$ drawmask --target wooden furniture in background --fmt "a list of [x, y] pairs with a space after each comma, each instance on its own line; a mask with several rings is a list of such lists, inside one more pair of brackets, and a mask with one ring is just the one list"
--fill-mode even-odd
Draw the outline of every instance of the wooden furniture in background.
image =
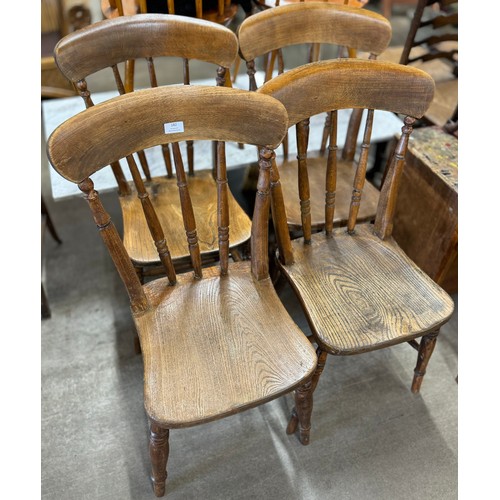
[[[132, 314], [140, 339], [144, 364], [144, 406], [150, 421], [150, 450], [154, 491], [157, 496], [164, 496], [169, 448], [169, 429], [188, 427], [222, 418], [270, 401], [300, 386], [307, 401], [308, 381], [316, 367], [316, 355], [310, 343], [288, 314], [276, 293], [268, 274], [267, 240], [270, 203], [270, 170], [274, 155], [273, 148], [280, 144], [287, 127], [287, 114], [282, 105], [268, 96], [237, 89], [201, 86], [151, 88], [124, 95], [90, 108], [63, 123], [49, 138], [47, 147], [49, 162], [64, 177], [79, 186], [88, 202], [96, 223], [129, 295]], [[89, 176], [107, 165], [125, 157], [132, 159], [132, 152], [168, 142], [174, 147], [179, 191], [182, 202], [187, 242], [196, 264], [193, 272], [176, 275], [170, 262], [168, 276], [143, 285], [139, 282], [126, 249], [100, 199]], [[201, 140], [218, 140], [217, 191], [218, 234], [220, 257], [220, 265], [202, 269], [196, 221], [185, 172], [180, 158], [178, 141]], [[223, 140], [260, 146], [260, 175], [252, 225], [252, 244], [251, 261], [231, 263], [229, 257], [231, 219]], [[184, 123], [184, 132], [164, 134], [164, 123]], [[300, 423], [307, 427], [310, 416], [309, 408], [298, 405]], [[158, 220], [154, 217], [154, 207], [150, 204], [149, 217], [152, 237]], [[168, 238], [157, 242], [159, 252], [168, 255]]]
[[82, 5], [75, 5], [66, 12], [64, 0], [42, 0], [41, 5], [41, 98], [55, 98], [68, 97], [77, 95], [76, 90], [71, 82], [64, 77], [56, 66], [53, 55], [53, 51], [55, 46], [59, 40], [70, 32], [79, 29], [84, 26], [90, 24], [90, 13], [89, 9]]
[[449, 293], [454, 295], [458, 290], [458, 140], [438, 127], [422, 127], [414, 131], [409, 142], [405, 168], [401, 177], [400, 190], [395, 212], [393, 236], [397, 243], [414, 262]]
[[397, 46], [391, 47], [382, 54], [379, 59], [417, 67], [424, 70], [432, 76], [436, 84], [436, 88], [433, 101], [424, 116], [425, 123], [444, 127], [450, 120], [457, 122], [458, 116], [458, 0], [418, 0], [404, 47]]
[[[430, 76], [418, 69], [393, 63], [356, 59], [317, 62], [285, 73], [262, 86], [257, 92], [275, 97], [285, 105], [289, 118], [289, 125], [298, 124], [301, 148], [298, 156], [304, 158], [302, 168], [306, 170], [308, 161], [305, 154], [307, 146], [306, 119], [313, 115], [335, 109], [365, 108], [369, 109], [354, 184], [349, 190], [351, 197], [347, 227], [334, 229], [335, 203], [340, 185], [336, 185], [337, 161], [334, 147], [330, 149], [325, 179], [325, 232], [312, 234], [310, 214], [303, 210], [303, 238], [290, 240], [278, 168], [274, 163], [271, 175], [274, 226], [277, 236], [279, 252], [278, 266], [295, 291], [303, 308], [312, 332], [312, 338], [317, 345], [318, 368], [311, 382], [314, 392], [328, 355], [352, 355], [407, 342], [419, 351], [411, 390], [418, 393], [441, 326], [450, 318], [454, 308], [453, 300], [403, 252], [392, 237], [395, 206], [408, 140], [414, 121], [424, 114], [433, 97], [434, 84]], [[406, 116], [401, 136], [391, 160], [380, 195], [375, 223], [357, 223], [357, 215], [364, 200], [361, 195], [365, 178], [374, 110], [382, 109]], [[336, 145], [336, 114], [332, 111], [330, 145]], [[299, 422], [300, 439], [303, 444], [309, 443], [309, 428], [302, 427]], [[293, 412], [288, 429], [288, 433], [295, 433], [298, 417]], [[308, 196], [301, 196], [300, 204], [305, 207], [309, 202]], [[299, 398], [296, 404], [305, 404]]]
[[[255, 71], [255, 59], [263, 55], [284, 49], [299, 44], [329, 44], [369, 52], [373, 58], [384, 51], [390, 42], [392, 30], [389, 22], [379, 14], [364, 9], [317, 2], [279, 6], [253, 15], [242, 23], [238, 32], [240, 54], [246, 62], [250, 79], [250, 90], [256, 90]], [[302, 151], [297, 160], [288, 160], [286, 145], [284, 141], [284, 157], [279, 166], [288, 226], [293, 235], [301, 232], [304, 217], [311, 217], [311, 231], [323, 230], [325, 223], [324, 204], [326, 159], [323, 153]], [[353, 114], [343, 150], [338, 160], [338, 193], [334, 222], [334, 226], [345, 225], [348, 219], [350, 198], [348, 192], [353, 183], [356, 170], [354, 158], [362, 110], [356, 110]], [[367, 181], [363, 194], [365, 202], [357, 215], [360, 221], [374, 220], [379, 194], [377, 189]], [[285, 62], [279, 58], [279, 74], [285, 71]], [[308, 121], [301, 124], [307, 137]], [[327, 83], [328, 90], [336, 94], [336, 89]], [[273, 74], [266, 74], [266, 81], [271, 80]], [[308, 156], [306, 174], [304, 154]], [[296, 202], [300, 191], [301, 207]], [[303, 139], [297, 135], [297, 143]], [[267, 85], [272, 87], [272, 80]]]
[[[63, 243], [59, 236], [53, 222], [42, 195], [41, 200], [41, 237], [42, 261], [43, 263], [44, 245], [44, 237], [47, 229], [52, 237], [58, 244]], [[45, 287], [42, 278], [41, 285], [41, 318], [46, 319], [51, 317], [51, 311]]]
[[[147, 60], [152, 88], [158, 85], [153, 58], [178, 57], [183, 74], [178, 77], [187, 87], [190, 83], [189, 70], [189, 60], [194, 59], [214, 65], [214, 84], [225, 85], [225, 73], [237, 56], [238, 44], [235, 34], [225, 27], [206, 21], [188, 17], [157, 14], [139, 14], [132, 16], [125, 16], [104, 20], [68, 36], [59, 42], [55, 50], [56, 61], [63, 74], [75, 84], [88, 107], [93, 105], [85, 77], [105, 68], [113, 70], [117, 84], [118, 91], [122, 94], [125, 90], [117, 65], [125, 61], [143, 58]], [[141, 278], [164, 271], [161, 261], [166, 257], [159, 255], [154, 240], [150, 235], [144, 211], [150, 210], [149, 202], [155, 207], [158, 218], [158, 229], [168, 237], [170, 242], [170, 256], [178, 270], [189, 269], [193, 265], [192, 258], [184, 245], [184, 231], [179, 223], [182, 219], [180, 201], [174, 197], [179, 181], [173, 167], [170, 148], [167, 143], [163, 148], [163, 156], [165, 160], [165, 176], [151, 178], [145, 151], [137, 152], [144, 173], [143, 177], [129, 162], [134, 183], [126, 183], [119, 163], [111, 165], [116, 178], [124, 227], [124, 244]], [[201, 255], [204, 261], [210, 261], [217, 257], [217, 209], [214, 172], [207, 170], [198, 170], [195, 175], [193, 144], [191, 140], [187, 144], [188, 170], [188, 182], [195, 214], [202, 222], [199, 227], [199, 242]], [[248, 242], [252, 222], [228, 189], [229, 208], [232, 216], [231, 236], [233, 257], [238, 258], [237, 249]], [[122, 115], [122, 121], [129, 119]]]

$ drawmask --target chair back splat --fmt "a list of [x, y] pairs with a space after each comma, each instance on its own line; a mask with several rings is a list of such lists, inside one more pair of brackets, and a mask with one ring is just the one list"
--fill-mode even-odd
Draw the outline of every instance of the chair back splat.
[[[115, 160], [110, 164], [116, 180], [124, 224], [124, 244], [141, 279], [168, 271], [169, 279], [174, 280], [174, 269], [181, 270], [196, 269], [196, 273], [201, 276], [201, 266], [215, 258], [218, 248], [216, 200], [205, 196], [207, 192], [215, 194], [217, 156], [214, 151], [211, 169], [195, 167], [193, 140], [186, 140], [186, 170], [183, 163], [179, 144], [166, 142], [148, 151], [141, 149], [135, 151], [126, 159], [132, 183], [128, 181], [122, 167], [127, 168], [121, 161]], [[65, 37], [55, 47], [55, 59], [60, 70], [77, 88], [87, 108], [94, 105], [88, 83], [94, 74], [107, 70], [111, 72], [119, 95], [126, 94], [126, 88], [118, 68], [122, 63], [142, 60], [146, 65], [149, 82], [144, 82], [144, 87], [158, 87], [161, 79], [171, 83], [191, 85], [190, 62], [214, 66], [214, 84], [225, 87], [227, 71], [237, 55], [238, 43], [235, 34], [226, 27], [202, 19], [166, 14], [135, 14], [102, 21]], [[228, 207], [233, 216], [233, 237], [230, 252], [249, 242], [251, 226], [250, 219], [228, 189]], [[186, 228], [191, 241], [188, 251], [183, 243], [184, 235], [170, 235], [170, 251], [166, 250], [162, 243], [181, 211], [188, 222], [196, 215], [205, 214], [205, 221], [201, 224], [198, 238], [190, 222]], [[176, 60], [180, 64], [177, 80], [172, 69], [165, 71], [165, 59], [170, 59], [170, 69]], [[178, 202], [172, 205], [172, 193], [177, 191], [176, 183], [181, 187]], [[189, 183], [191, 202], [188, 201], [185, 188]], [[208, 155], [202, 155], [198, 161], [203, 161]], [[155, 235], [151, 241], [150, 232]]]
[[[418, 69], [393, 63], [356, 59], [341, 59], [310, 63], [282, 74], [265, 83], [257, 92], [271, 96], [283, 103], [288, 113], [290, 126], [297, 125], [299, 150], [298, 161], [299, 192], [294, 201], [301, 211], [303, 236], [292, 240], [288, 228], [279, 168], [275, 161], [272, 165], [271, 180], [272, 215], [277, 236], [278, 264], [282, 276], [289, 281], [308, 320], [313, 340], [317, 344], [318, 367], [311, 381], [312, 388], [316, 387], [327, 355], [352, 355], [407, 342], [419, 350], [412, 387], [412, 392], [418, 392], [440, 328], [450, 318], [454, 307], [452, 299], [401, 250], [392, 237], [394, 213], [402, 170], [413, 123], [425, 113], [433, 98], [435, 85], [430, 75]], [[362, 195], [371, 135], [375, 126], [373, 117], [380, 109], [405, 116], [399, 141], [386, 169], [387, 175], [379, 198], [374, 222], [359, 222], [357, 215], [364, 201]], [[323, 112], [330, 112], [330, 143], [327, 166], [323, 171], [325, 231], [312, 233], [309, 209], [310, 203], [307, 150], [309, 117]], [[337, 111], [344, 109], [368, 109], [363, 139], [352, 185], [341, 186], [337, 178]], [[302, 425], [299, 415], [301, 402], [299, 389], [296, 393], [296, 409], [292, 413], [287, 432], [293, 433], [299, 425], [301, 443], [309, 443], [309, 429]], [[347, 227], [332, 228], [336, 201], [342, 196], [350, 200]]]

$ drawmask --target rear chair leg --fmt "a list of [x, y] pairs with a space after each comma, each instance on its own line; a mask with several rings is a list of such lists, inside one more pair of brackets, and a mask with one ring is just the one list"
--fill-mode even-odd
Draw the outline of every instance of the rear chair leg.
[[310, 422], [312, 411], [312, 396], [315, 390], [326, 363], [327, 352], [318, 347], [316, 351], [318, 357], [318, 361], [316, 369], [310, 381], [297, 389], [295, 392], [295, 399], [296, 405], [292, 410], [289, 422], [286, 430], [287, 434], [294, 434], [299, 424], [299, 436], [300, 442], [304, 445], [308, 445], [310, 438], [310, 430], [311, 426]]
[[162, 428], [150, 420], [150, 438], [149, 449], [152, 466], [152, 480], [154, 492], [157, 498], [165, 495], [165, 487], [167, 476], [166, 468], [169, 452], [169, 429]]
[[426, 372], [426, 368], [433, 352], [439, 332], [439, 329], [438, 331], [430, 333], [422, 337], [420, 343], [416, 367], [415, 367], [413, 380], [411, 388], [412, 393], [419, 393], [423, 378]]

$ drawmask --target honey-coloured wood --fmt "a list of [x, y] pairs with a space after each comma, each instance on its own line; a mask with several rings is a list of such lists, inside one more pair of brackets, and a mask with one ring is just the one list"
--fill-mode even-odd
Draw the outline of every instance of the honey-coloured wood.
[[[320, 58], [319, 45], [337, 46], [339, 52], [354, 55], [356, 51], [368, 51], [371, 57], [375, 57], [384, 51], [390, 42], [392, 31], [390, 23], [385, 18], [374, 12], [347, 5], [341, 5], [331, 2], [289, 2], [252, 15], [243, 22], [238, 31], [241, 57], [247, 62], [250, 90], [255, 90], [257, 86], [254, 76], [254, 60], [258, 57], [276, 53], [282, 56], [282, 50], [304, 44], [311, 44], [309, 59], [304, 64]], [[288, 157], [287, 141], [283, 141], [283, 157], [278, 159], [289, 230], [295, 238], [298, 228], [305, 227], [307, 240], [313, 231], [322, 230], [333, 214], [333, 222], [329, 222], [329, 228], [348, 223], [351, 199], [343, 198], [337, 199], [333, 210], [333, 193], [328, 194], [330, 206], [326, 212], [323, 202], [330, 187], [326, 186], [325, 171], [332, 168], [332, 159], [309, 150], [307, 141], [300, 131], [301, 126], [297, 125], [297, 147], [301, 149], [296, 162]], [[338, 139], [334, 133], [336, 144], [342, 141], [345, 145], [342, 151], [338, 151], [338, 159], [336, 164], [338, 191], [346, 192], [345, 182], [349, 182], [352, 189], [352, 177], [357, 167], [354, 161], [354, 151], [362, 116], [356, 111], [345, 138]], [[375, 216], [379, 190], [366, 181], [363, 196], [369, 200], [359, 215], [361, 220], [372, 220]], [[301, 192], [302, 212], [298, 214], [294, 206], [296, 184]], [[262, 89], [272, 89], [272, 67], [268, 64], [268, 72]], [[324, 153], [332, 124], [328, 120], [320, 153]], [[342, 95], [336, 91], [335, 83], [325, 79], [322, 83], [335, 95]], [[303, 121], [294, 114], [295, 110], [290, 107], [290, 127]], [[278, 74], [285, 73], [286, 61], [279, 69]], [[298, 104], [288, 102], [283, 98], [285, 106]], [[329, 113], [334, 108], [317, 111]], [[305, 182], [303, 172], [307, 169], [308, 174]], [[309, 161], [309, 157], [314, 157], [314, 161]]]
[[[118, 162], [110, 163], [116, 179], [124, 224], [125, 245], [141, 279], [166, 273], [172, 280], [174, 275], [167, 261], [171, 259], [174, 266], [179, 272], [195, 266], [199, 275], [203, 264], [211, 261], [218, 252], [218, 226], [213, 222], [217, 215], [217, 206], [213, 192], [215, 184], [215, 169], [212, 175], [195, 168], [193, 138], [187, 138], [186, 143], [187, 151], [186, 180], [178, 180], [178, 169], [174, 167], [172, 147], [159, 141], [165, 165], [165, 175], [152, 178], [145, 150], [149, 146], [137, 144], [137, 149], [128, 153], [138, 157], [145, 182], [137, 174], [132, 175], [134, 182], [127, 184], [122, 168]], [[124, 62], [146, 59], [151, 88], [159, 85], [155, 64], [158, 58], [175, 57], [181, 60], [182, 70], [178, 81], [186, 86], [190, 86], [189, 61], [193, 58], [214, 65], [214, 85], [225, 86], [227, 70], [237, 55], [238, 45], [236, 35], [227, 28], [204, 20], [168, 14], [138, 14], [107, 19], [83, 29], [61, 40], [55, 50], [56, 61], [63, 74], [75, 84], [87, 107], [94, 105], [85, 79], [99, 71], [110, 69], [113, 73], [119, 95], [128, 92], [118, 66]], [[177, 182], [196, 184], [190, 195], [193, 208], [202, 222], [198, 230], [203, 232], [203, 238], [196, 237], [192, 227], [188, 229], [191, 260], [186, 255], [186, 234], [169, 234], [171, 226], [177, 227], [180, 206], [189, 211], [184, 193], [182, 202], [172, 202], [171, 191], [177, 192]], [[251, 224], [248, 216], [237, 202], [228, 186], [227, 192], [228, 204], [234, 218], [234, 225], [231, 229], [234, 244], [229, 249], [229, 254], [249, 241]], [[143, 211], [148, 210], [151, 203], [155, 206], [158, 220], [153, 241]], [[120, 126], [126, 115], [120, 112], [111, 126]], [[164, 123], [179, 121], [173, 112]], [[165, 248], [162, 233], [168, 237], [169, 243]], [[211, 104], [208, 99], [205, 104], [209, 108]]]
[[238, 37], [240, 44], [240, 54], [245, 61], [251, 61], [262, 55], [287, 46], [312, 43], [331, 44], [355, 48], [360, 51], [378, 54], [382, 53], [387, 47], [391, 39], [392, 31], [390, 23], [380, 14], [364, 9], [324, 2], [303, 2], [276, 7], [260, 12], [245, 19], [238, 29]]
[[150, 421], [150, 443], [149, 448], [152, 466], [152, 479], [154, 492], [157, 497], [162, 497], [165, 493], [165, 487], [167, 476], [166, 466], [167, 464], [169, 452], [169, 429], [165, 429]]
[[[298, 426], [306, 432], [310, 425], [311, 401], [310, 380], [316, 368], [317, 358], [312, 345], [290, 316], [279, 299], [269, 275], [267, 236], [270, 212], [271, 171], [275, 148], [281, 143], [288, 127], [287, 113], [283, 105], [272, 97], [226, 87], [193, 87], [174, 86], [152, 88], [123, 95], [89, 108], [61, 124], [50, 136], [47, 143], [47, 155], [52, 166], [63, 177], [78, 184], [85, 195], [102, 238], [129, 294], [133, 318], [139, 338], [144, 368], [144, 405], [150, 424], [150, 452], [154, 493], [160, 497], [168, 490], [166, 467], [169, 451], [168, 437], [171, 429], [188, 427], [212, 421], [265, 403], [297, 389]], [[133, 151], [167, 143], [173, 144], [174, 155], [178, 156], [178, 142], [194, 139], [218, 141], [218, 184], [211, 179], [217, 195], [215, 238], [230, 239], [219, 246], [221, 263], [177, 275], [175, 283], [164, 276], [143, 284], [139, 280], [126, 249], [89, 176]], [[251, 260], [230, 262], [227, 253], [232, 233], [232, 215], [226, 191], [225, 143], [229, 140], [259, 148], [261, 172], [251, 231]], [[189, 203], [190, 179], [177, 162], [179, 190], [183, 193], [179, 232], [186, 231], [191, 240], [195, 228], [202, 227], [196, 219], [198, 212]], [[163, 124], [174, 115], [185, 123], [184, 133], [163, 134]], [[151, 203], [143, 216], [154, 218], [155, 204]], [[117, 109], [129, 116], [128, 120], [117, 119]]]
[[[146, 0], [134, 0], [137, 5], [136, 12], [130, 11], [124, 14], [123, 9], [119, 15], [126, 15], [155, 13], [186, 16], [192, 18], [196, 18], [207, 21], [213, 24], [218, 24], [229, 27], [238, 10], [238, 5], [231, 2], [231, 0], [218, 0], [218, 5], [215, 10], [211, 4], [203, 3], [203, 0], [196, 0], [195, 5], [190, 2], [182, 2], [178, 4], [181, 8], [176, 10], [174, 1], [159, 2], [154, 1], [150, 2]], [[131, 92], [134, 88], [134, 60], [130, 60], [125, 63], [126, 72], [125, 81], [127, 92]], [[102, 6], [107, 18], [112, 17], [106, 14], [105, 5]], [[189, 166], [191, 170], [192, 162], [189, 161]], [[105, 4], [110, 0], [104, 0]], [[228, 81], [231, 80], [228, 73]], [[190, 149], [188, 149], [188, 154], [190, 153]]]
[[[431, 77], [423, 71], [397, 64], [372, 60], [348, 59], [312, 63], [289, 71], [265, 84], [258, 92], [275, 97], [287, 107], [290, 123], [303, 123], [310, 116], [330, 110], [368, 108], [368, 118], [359, 154], [359, 164], [351, 184], [346, 186], [344, 195], [351, 199], [351, 215], [346, 227], [328, 228], [307, 236], [307, 229], [302, 228], [304, 236], [291, 240], [285, 229], [288, 225], [283, 199], [280, 195], [280, 166], [273, 165], [272, 179], [275, 186], [273, 192], [273, 223], [278, 235], [278, 267], [295, 292], [307, 318], [312, 334], [311, 340], [318, 346], [318, 365], [312, 379], [296, 392], [296, 406], [291, 415], [286, 432], [293, 433], [298, 429], [300, 442], [306, 445], [310, 440], [309, 409], [313, 393], [323, 369], [326, 355], [354, 355], [407, 342], [413, 345], [421, 338], [412, 391], [418, 393], [440, 328], [450, 317], [455, 306], [450, 296], [407, 256], [392, 237], [396, 203], [413, 123], [424, 114], [433, 98], [434, 84]], [[365, 200], [361, 194], [366, 173], [366, 160], [373, 126], [372, 117], [379, 109], [407, 115], [404, 119], [404, 126], [389, 165], [377, 206], [376, 221], [359, 222], [358, 217]], [[327, 196], [321, 196], [327, 212], [333, 196], [338, 201], [342, 192], [338, 177], [340, 170], [331, 165], [325, 185]], [[335, 148], [335, 115], [330, 118], [330, 147]], [[300, 190], [295, 201], [296, 206], [303, 205]], [[337, 179], [332, 178], [337, 170]]]

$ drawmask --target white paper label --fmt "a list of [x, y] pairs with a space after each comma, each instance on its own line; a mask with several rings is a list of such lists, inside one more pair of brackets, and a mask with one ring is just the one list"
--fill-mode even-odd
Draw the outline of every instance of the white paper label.
[[184, 125], [183, 121], [180, 121], [176, 122], [164, 123], [164, 130], [165, 134], [180, 133], [184, 132]]

